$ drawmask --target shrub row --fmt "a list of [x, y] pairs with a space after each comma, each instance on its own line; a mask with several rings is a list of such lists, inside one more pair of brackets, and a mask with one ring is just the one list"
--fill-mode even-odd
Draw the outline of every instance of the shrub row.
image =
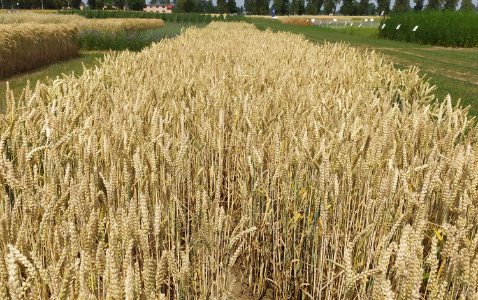
[[228, 15], [224, 17], [220, 15], [213, 16], [208, 14], [188, 13], [174, 13], [170, 14], [164, 13], [136, 12], [138, 11], [116, 11], [94, 10], [76, 10], [74, 11], [59, 11], [60, 14], [76, 14], [91, 19], [120, 18], [134, 18], [157, 19], [161, 19], [167, 22], [179, 22], [202, 23], [209, 23], [213, 21], [246, 21], [245, 17], [241, 15], [237, 16]]
[[32, 24], [26, 24], [4, 25], [0, 25], [0, 78], [5, 78], [15, 74], [50, 64], [51, 63], [68, 59], [78, 55], [78, 49], [77, 38], [79, 31], [78, 27], [74, 25], [64, 24], [59, 25], [53, 24], [48, 25]]
[[[478, 14], [471, 11], [426, 11], [421, 13], [414, 12], [395, 14], [388, 18], [382, 20], [379, 30], [379, 37], [390, 39], [425, 44], [452, 47], [478, 47]], [[418, 28], [414, 33], [413, 28], [418, 25]], [[396, 28], [400, 25], [399, 29]]]

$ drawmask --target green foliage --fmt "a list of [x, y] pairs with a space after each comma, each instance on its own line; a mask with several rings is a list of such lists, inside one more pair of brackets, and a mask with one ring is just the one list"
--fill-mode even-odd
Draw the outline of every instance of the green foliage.
[[237, 5], [236, 6], [236, 1], [234, 0], [228, 0], [227, 5], [229, 13], [233, 14], [238, 12]]
[[326, 15], [328, 15], [334, 11], [335, 5], [333, 0], [326, 0], [324, 4], [324, 11]]
[[[382, 20], [379, 33], [380, 37], [424, 44], [452, 47], [478, 47], [478, 31], [475, 29], [478, 28], [478, 15], [474, 12], [465, 10], [463, 11], [432, 11], [428, 10], [420, 13], [412, 12], [401, 14], [395, 14], [388, 18]], [[411, 31], [415, 26], [419, 26], [416, 32]], [[400, 23], [401, 25], [398, 31], [396, 28]], [[384, 23], [385, 28], [381, 28]]]
[[253, 1], [251, 0], [245, 0], [244, 3], [244, 8], [247, 14], [252, 14], [252, 13], [254, 9], [253, 5]]
[[168, 23], [175, 23], [179, 22], [192, 23], [209, 23], [213, 21], [229, 21], [233, 22], [248, 21], [243, 15], [233, 16], [229, 16], [225, 19], [221, 16], [212, 16], [208, 14], [186, 13], [175, 13], [171, 14], [165, 13], [152, 13], [144, 12], [122, 11], [89, 10], [73, 10], [71, 11], [59, 11], [60, 14], [76, 14], [87, 18], [94, 19], [117, 18], [134, 18], [157, 19], [161, 19]]
[[463, 10], [473, 10], [475, 8], [472, 2], [472, 0], [463, 0], [461, 1], [461, 5], [460, 9]]
[[292, 0], [291, 3], [290, 10], [290, 14], [293, 15], [298, 15], [299, 13], [299, 11], [298, 0]]
[[146, 3], [145, 0], [127, 0], [128, 7], [132, 10], [137, 11], [142, 11]]
[[369, 3], [368, 6], [368, 15], [371, 15], [372, 16], [377, 14], [377, 8], [375, 4], [376, 3]]
[[206, 13], [206, 0], [195, 0], [194, 3], [194, 8], [192, 12], [197, 13]]
[[354, 10], [353, 1], [351, 0], [343, 0], [343, 3], [339, 11], [342, 15], [354, 15], [356, 14]]
[[208, 13], [217, 13], [217, 9], [215, 5], [213, 4], [212, 0], [208, 0], [205, 5], [205, 12]]
[[447, 10], [455, 10], [458, 4], [458, 0], [445, 0], [445, 2], [444, 9]]
[[115, 0], [116, 7], [121, 10], [123, 10], [124, 9], [126, 4], [126, 0]]
[[252, 13], [254, 14], [261, 15], [265, 15], [269, 14], [269, 0], [255, 0], [251, 3], [253, 3], [253, 9]]
[[284, 1], [282, 0], [273, 0], [272, 5], [276, 10], [276, 15], [282, 15], [282, 8]]
[[414, 3], [415, 1], [415, 5], [413, 9], [413, 10], [417, 12], [421, 12], [423, 10], [424, 6], [424, 0], [415, 0]]
[[316, 3], [318, 12], [319, 14], [321, 10], [323, 5], [324, 5], [325, 1], [326, 0], [317, 0]]
[[377, 0], [378, 7], [377, 9], [379, 14], [383, 13], [381, 12], [383, 11], [385, 15], [389, 15], [390, 11], [390, 0]]
[[298, 0], [298, 13], [299, 15], [303, 15], [305, 12], [305, 1], [303, 0]]
[[428, 0], [428, 3], [426, 7], [427, 10], [433, 10], [437, 11], [441, 9], [441, 5], [440, 0]]
[[193, 12], [194, 8], [195, 8], [195, 4], [194, 0], [178, 0], [177, 3], [177, 11], [179, 12], [188, 13]]
[[228, 12], [228, 9], [226, 0], [217, 0], [217, 7], [218, 13], [223, 14]]
[[80, 8], [81, 0], [71, 0], [71, 2], [70, 3], [73, 8], [78, 9]]
[[314, 15], [318, 14], [318, 11], [317, 6], [315, 1], [308, 1], [306, 9], [306, 14], [310, 15]]
[[[358, 14], [361, 15], [368, 15], [368, 10], [369, 0], [360, 0], [360, 3], [358, 9]], [[399, 0], [395, 0], [397, 1]]]
[[395, 0], [395, 3], [393, 8], [393, 12], [396, 13], [402, 13], [406, 12], [410, 10], [410, 4], [409, 0]]

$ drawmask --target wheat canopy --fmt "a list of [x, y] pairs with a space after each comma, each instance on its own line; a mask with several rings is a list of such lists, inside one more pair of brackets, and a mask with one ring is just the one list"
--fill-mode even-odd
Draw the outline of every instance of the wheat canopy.
[[212, 23], [204, 29], [188, 29], [178, 37], [155, 44], [139, 53], [124, 52], [108, 55], [100, 68], [85, 71], [81, 77], [65, 76], [45, 85], [27, 86], [20, 99], [8, 94], [6, 112], [0, 115], [0, 299], [75, 299], [233, 299], [242, 292], [279, 299], [425, 299], [476, 299], [478, 291], [478, 240], [476, 220], [478, 212], [478, 158], [475, 123], [460, 106], [453, 107], [450, 98], [434, 101], [433, 88], [418, 75], [418, 69], [398, 70], [374, 52], [364, 53], [343, 44], [316, 45], [295, 34], [260, 31], [245, 23]]

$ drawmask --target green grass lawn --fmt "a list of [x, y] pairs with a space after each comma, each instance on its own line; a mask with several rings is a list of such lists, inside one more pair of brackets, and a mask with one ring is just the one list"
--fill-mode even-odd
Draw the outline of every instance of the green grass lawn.
[[443, 100], [449, 93], [455, 103], [461, 98], [461, 104], [465, 106], [470, 105], [470, 114], [478, 116], [478, 48], [449, 48], [437, 47], [380, 39], [376, 37], [371, 30], [362, 30], [360, 35], [355, 28], [352, 35], [349, 27], [346, 34], [343, 29], [331, 29], [316, 27], [301, 27], [283, 24], [277, 21], [251, 18], [251, 22], [260, 29], [270, 28], [274, 30], [287, 31], [298, 34], [302, 34], [310, 41], [315, 43], [332, 42], [343, 42], [364, 50], [371, 49], [378, 51], [384, 55], [399, 68], [407, 68], [411, 66], [417, 66], [421, 71], [421, 75], [426, 76], [430, 83], [437, 86], [435, 93], [439, 100]]

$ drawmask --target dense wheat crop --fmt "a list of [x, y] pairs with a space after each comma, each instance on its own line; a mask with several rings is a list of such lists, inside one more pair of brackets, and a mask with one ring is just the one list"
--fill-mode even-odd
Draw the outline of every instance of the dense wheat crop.
[[123, 19], [87, 19], [84, 17], [76, 15], [42, 14], [32, 13], [28, 12], [18, 14], [0, 14], [0, 24], [21, 24], [25, 23], [44, 24], [73, 24], [78, 26], [81, 31], [94, 30], [109, 32], [131, 32], [159, 28], [164, 26], [164, 21], [160, 19], [141, 19], [137, 18]]
[[25, 23], [26, 24], [14, 24], [6, 25], [0, 24], [0, 78], [4, 78], [22, 72], [60, 61], [76, 57], [78, 53], [77, 36], [79, 32], [77, 26], [70, 24], [65, 24], [61, 25], [55, 24], [47, 24], [49, 25]]
[[478, 211], [478, 156], [475, 125], [467, 118], [467, 110], [452, 107], [450, 99], [432, 105], [432, 88], [417, 75], [417, 70], [398, 71], [373, 52], [365, 54], [341, 44], [314, 45], [298, 35], [257, 31], [252, 25], [211, 23], [206, 29], [189, 29], [179, 37], [156, 44], [139, 53], [124, 53], [107, 57], [102, 68], [86, 71], [80, 78], [67, 77], [27, 90], [20, 99], [7, 98], [8, 109], [0, 118], [0, 182], [0, 284], [0, 298], [107, 299], [170, 298], [181, 299], [225, 299], [238, 287], [260, 296], [267, 290], [277, 299], [302, 298], [445, 299], [477, 298], [478, 240], [476, 218]]

